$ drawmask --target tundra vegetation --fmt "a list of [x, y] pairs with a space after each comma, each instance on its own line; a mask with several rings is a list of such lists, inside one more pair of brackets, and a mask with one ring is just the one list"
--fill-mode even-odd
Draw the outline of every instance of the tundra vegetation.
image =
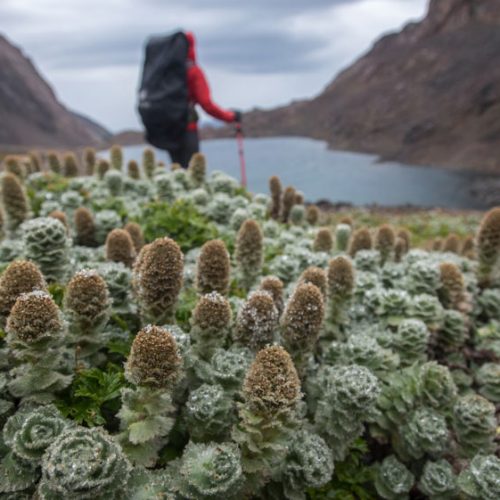
[[0, 497], [7, 499], [229, 499], [403, 499], [407, 498], [499, 500], [500, 496], [499, 422], [500, 386], [500, 207], [483, 214], [410, 213], [392, 214], [362, 210], [327, 212], [304, 202], [304, 195], [275, 176], [270, 178], [270, 194], [251, 194], [225, 173], [209, 170], [205, 157], [197, 153], [187, 170], [159, 166], [151, 149], [145, 151], [142, 163], [126, 162], [120, 147], [114, 146], [109, 161], [87, 149], [82, 156], [52, 152], [46, 156], [6, 157], [1, 177], [0, 314]]

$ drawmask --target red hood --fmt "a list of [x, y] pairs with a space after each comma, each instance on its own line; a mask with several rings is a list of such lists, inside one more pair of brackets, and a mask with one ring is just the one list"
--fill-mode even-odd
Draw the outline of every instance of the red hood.
[[195, 41], [195, 37], [193, 33], [192, 32], [188, 32], [187, 31], [186, 36], [188, 43], [188, 54], [187, 56], [188, 60], [195, 62], [196, 60]]

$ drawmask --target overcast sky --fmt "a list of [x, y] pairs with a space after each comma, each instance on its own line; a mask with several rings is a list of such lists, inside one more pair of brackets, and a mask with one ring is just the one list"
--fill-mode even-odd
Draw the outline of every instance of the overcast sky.
[[336, 73], [365, 52], [377, 38], [386, 32], [397, 30], [410, 21], [422, 18], [428, 0], [213, 0], [0, 0], [0, 31], [29, 55], [66, 105], [93, 118], [114, 131], [138, 126], [135, 104], [145, 39], [151, 34], [165, 33], [179, 28], [194, 30], [198, 40], [198, 58], [208, 77], [215, 100], [221, 105], [245, 110], [255, 107], [267, 108], [317, 94], [332, 80]]

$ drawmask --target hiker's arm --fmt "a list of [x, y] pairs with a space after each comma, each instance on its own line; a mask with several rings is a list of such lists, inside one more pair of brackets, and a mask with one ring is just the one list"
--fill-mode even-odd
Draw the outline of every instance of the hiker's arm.
[[193, 77], [193, 96], [196, 102], [201, 105], [204, 111], [213, 117], [220, 120], [228, 122], [233, 122], [235, 119], [235, 113], [232, 111], [222, 109], [212, 101], [209, 87], [203, 72], [199, 67], [196, 67]]

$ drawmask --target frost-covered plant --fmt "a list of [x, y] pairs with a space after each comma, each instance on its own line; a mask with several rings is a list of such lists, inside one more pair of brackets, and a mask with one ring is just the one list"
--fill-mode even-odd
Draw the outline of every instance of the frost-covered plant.
[[313, 244], [313, 250], [318, 252], [322, 252], [331, 253], [333, 246], [333, 237], [330, 228], [325, 227], [318, 230], [315, 237]]
[[73, 153], [69, 152], [64, 155], [63, 162], [63, 167], [62, 172], [65, 177], [77, 177], [79, 173], [78, 165], [76, 157]]
[[440, 287], [439, 294], [441, 302], [445, 308], [458, 309], [458, 311], [465, 297], [465, 285], [463, 276], [460, 270], [456, 264], [449, 262], [442, 262], [439, 267], [440, 275]]
[[300, 264], [297, 258], [286, 254], [284, 255], [280, 255], [274, 259], [270, 266], [270, 272], [275, 275], [286, 284], [290, 283], [296, 278], [300, 271]]
[[124, 230], [128, 232], [132, 240], [133, 246], [136, 254], [141, 250], [145, 243], [143, 232], [141, 227], [138, 223], [134, 222], [129, 222], [124, 226]]
[[[255, 485], [263, 484], [269, 480], [276, 467], [285, 457], [287, 453], [287, 447], [296, 424], [296, 413], [297, 405], [301, 395], [299, 378], [292, 361], [287, 352], [281, 346], [270, 346], [258, 352], [246, 376], [243, 387], [243, 396], [244, 402], [239, 407], [239, 423], [233, 428], [232, 437], [239, 446], [242, 453], [242, 460], [243, 470], [252, 477]], [[254, 486], [254, 492], [259, 491]]]
[[355, 257], [356, 253], [361, 250], [371, 250], [373, 245], [371, 234], [367, 228], [360, 228], [353, 233], [351, 239], [350, 237], [349, 253], [351, 257]]
[[234, 335], [237, 342], [242, 345], [256, 351], [273, 342], [278, 329], [278, 313], [272, 297], [267, 291], [255, 291], [250, 294], [238, 312]]
[[47, 450], [42, 461], [42, 477], [37, 492], [39, 500], [49, 500], [60, 498], [71, 500], [108, 499], [116, 499], [123, 498], [131, 470], [131, 465], [116, 442], [103, 430], [99, 428], [88, 429], [80, 427], [69, 428], [59, 435]]
[[47, 285], [43, 276], [37, 266], [30, 261], [18, 260], [9, 264], [3, 273], [0, 278], [0, 326], [4, 329], [8, 317], [16, 301], [22, 294], [31, 292], [37, 290], [47, 291]]
[[[304, 223], [306, 214], [306, 210], [304, 206], [302, 205], [294, 205], [291, 210], [290, 212], [290, 216], [289, 216], [291, 224], [298, 226], [302, 226]], [[262, 219], [265, 215], [265, 213], [264, 212]]]
[[189, 162], [188, 170], [188, 174], [190, 178], [191, 182], [194, 187], [199, 187], [205, 183], [206, 171], [206, 160], [205, 156], [201, 153], [195, 153], [191, 158]]
[[158, 195], [159, 200], [166, 201], [170, 203], [175, 200], [175, 192], [174, 185], [171, 174], [164, 173], [159, 175], [155, 176], [155, 183]]
[[273, 220], [278, 220], [281, 212], [281, 205], [282, 187], [280, 179], [276, 176], [272, 176], [269, 180], [269, 185], [271, 196], [271, 202], [270, 215]]
[[230, 257], [224, 242], [220, 240], [212, 240], [207, 242], [202, 246], [197, 263], [196, 286], [198, 293], [205, 294], [214, 291], [225, 296], [229, 292], [230, 278]]
[[486, 399], [476, 394], [469, 394], [459, 398], [453, 408], [453, 427], [460, 449], [461, 455], [469, 458], [473, 457], [477, 452], [486, 453], [492, 451], [494, 447], [493, 442], [496, 432], [495, 406]]
[[10, 372], [10, 380], [8, 387], [11, 394], [17, 398], [30, 399], [41, 401], [52, 400], [53, 394], [68, 386], [72, 377], [63, 373], [65, 368], [60, 347], [64, 334], [64, 324], [59, 309], [51, 297], [43, 291], [38, 290], [20, 296], [16, 301], [7, 320], [6, 329], [6, 342], [18, 364]]
[[75, 239], [76, 244], [84, 246], [92, 247], [96, 246], [96, 231], [93, 214], [85, 207], [79, 207], [74, 213], [74, 225], [76, 234]]
[[179, 293], [182, 287], [183, 275], [183, 255], [177, 243], [166, 237], [155, 240], [152, 244], [145, 246], [141, 252], [143, 257], [138, 257], [134, 272], [137, 287], [136, 292], [143, 319], [154, 323], [169, 323], [173, 316]]
[[336, 249], [340, 252], [346, 252], [349, 245], [350, 237], [351, 237], [352, 229], [350, 225], [346, 224], [338, 224], [335, 228], [335, 233]]
[[500, 290], [498, 289], [489, 288], [484, 290], [478, 298], [478, 304], [482, 313], [491, 319], [498, 318], [500, 315]]
[[108, 233], [114, 229], [119, 228], [122, 226], [121, 218], [117, 212], [113, 210], [102, 210], [96, 214], [95, 221], [96, 232], [95, 235], [97, 243], [101, 245], [105, 243]]
[[436, 461], [428, 461], [424, 466], [423, 471], [418, 483], [418, 489], [431, 500], [451, 500], [456, 497], [458, 492], [457, 481], [457, 477], [451, 465], [448, 461], [443, 459]]
[[423, 321], [416, 319], [404, 319], [399, 325], [397, 331], [392, 338], [391, 347], [399, 354], [402, 366], [408, 366], [417, 361], [425, 361], [427, 348], [430, 336], [427, 326]]
[[249, 219], [249, 213], [246, 209], [242, 208], [237, 208], [233, 213], [230, 220], [230, 223], [229, 223], [231, 227], [234, 231], [238, 231], [245, 220]]
[[485, 455], [484, 451], [473, 458], [468, 468], [461, 472], [458, 478], [458, 485], [461, 492], [465, 495], [467, 499], [474, 500], [497, 500], [500, 496], [500, 459], [493, 455]]
[[119, 440], [124, 450], [134, 463], [147, 466], [153, 466], [156, 461], [158, 451], [166, 442], [166, 438], [174, 423], [172, 416], [174, 409], [171, 396], [172, 390], [180, 375], [181, 361], [176, 342], [172, 334], [162, 327], [148, 325], [137, 334], [133, 342], [130, 354], [125, 365], [125, 377], [135, 387], [122, 389], [122, 407], [118, 414], [121, 422], [121, 432]]
[[181, 498], [191, 500], [215, 500], [220, 499], [235, 500], [241, 497], [241, 491], [244, 481], [241, 463], [241, 455], [238, 447], [230, 443], [213, 443], [203, 444], [189, 443], [183, 453], [176, 486]]
[[104, 181], [109, 191], [111, 196], [119, 196], [122, 194], [124, 181], [123, 177], [120, 171], [114, 170], [110, 170], [105, 173], [104, 177]]
[[381, 256], [379, 250], [359, 250], [356, 254], [354, 260], [356, 269], [363, 271], [372, 272], [377, 272], [380, 266]]
[[467, 333], [468, 329], [464, 315], [458, 311], [451, 309], [446, 309], [444, 312], [443, 324], [437, 335], [437, 342], [439, 346], [445, 350], [451, 350], [459, 348], [464, 345], [467, 338]]
[[318, 435], [306, 430], [302, 430], [298, 432], [289, 446], [288, 453], [285, 459], [280, 476], [283, 486], [283, 493], [286, 498], [292, 500], [306, 498], [305, 492], [310, 488], [320, 488], [330, 481], [334, 469], [334, 465], [330, 449], [324, 440]]
[[148, 179], [152, 179], [154, 175], [156, 164], [155, 155], [153, 149], [149, 148], [145, 148], [143, 152], [142, 165], [143, 171]]
[[442, 325], [444, 314], [443, 307], [436, 296], [427, 294], [420, 294], [412, 298], [408, 307], [408, 314], [413, 317], [420, 319], [425, 323], [431, 331], [436, 330]]
[[4, 217], [4, 225], [7, 230], [8, 234], [13, 234], [19, 227], [29, 216], [29, 204], [26, 195], [18, 178], [14, 175], [10, 173], [4, 173], [0, 179], [0, 195], [2, 212]]
[[282, 223], [287, 223], [291, 212], [292, 208], [296, 201], [296, 190], [291, 186], [287, 186], [282, 194], [281, 207], [281, 215], [280, 215]]
[[255, 220], [249, 219], [244, 222], [237, 234], [235, 255], [241, 277], [241, 284], [248, 289], [254, 284], [262, 269], [263, 261], [263, 235], [260, 226]]
[[408, 495], [413, 486], [415, 479], [413, 475], [404, 464], [399, 461], [393, 454], [384, 459], [377, 469], [374, 483], [377, 492], [383, 499], [390, 500], [403, 500], [409, 498]]
[[479, 283], [485, 287], [489, 285], [492, 277], [492, 273], [500, 253], [500, 208], [498, 207], [487, 212], [483, 218], [477, 235], [477, 239], [476, 243], [479, 263], [478, 274]]
[[129, 267], [131, 267], [135, 259], [136, 255], [135, 248], [129, 232], [123, 229], [114, 229], [108, 233], [105, 244], [106, 260], [113, 262], [120, 262]]
[[105, 280], [94, 270], [84, 270], [76, 273], [68, 283], [64, 299], [64, 309], [69, 322], [69, 332], [72, 345], [77, 349], [76, 358], [87, 358], [99, 350], [107, 342], [107, 337], [103, 331], [110, 317], [110, 302], [108, 289]]
[[282, 330], [281, 334], [284, 348], [289, 352], [296, 367], [299, 373], [302, 373], [308, 361], [309, 353], [313, 351], [316, 343], [319, 336], [325, 313], [323, 297], [320, 290], [314, 284], [308, 283], [302, 283], [296, 288], [286, 306], [282, 319]]
[[366, 367], [355, 365], [334, 367], [325, 367], [319, 377], [318, 382], [322, 389], [322, 393], [317, 403], [314, 421], [317, 431], [323, 436], [331, 448], [334, 460], [344, 460], [348, 453], [349, 449], [356, 439], [363, 433], [364, 423], [371, 420], [374, 416], [376, 402], [380, 391], [379, 380]]
[[51, 282], [54, 281], [58, 282], [64, 281], [67, 274], [69, 262], [69, 248], [70, 242], [68, 239], [66, 229], [61, 222], [53, 218], [38, 218], [27, 221], [22, 227], [22, 236], [24, 248], [24, 254], [27, 259], [31, 260], [37, 264], [47, 281]]
[[486, 363], [480, 367], [476, 374], [476, 380], [480, 390], [478, 392], [492, 402], [496, 404], [500, 403], [500, 363]]
[[435, 294], [440, 284], [440, 272], [438, 267], [433, 262], [425, 260], [421, 260], [413, 263], [407, 267], [407, 278], [406, 287], [409, 292], [413, 294]]
[[407, 422], [398, 430], [402, 441], [394, 443], [394, 447], [404, 460], [419, 459], [426, 455], [435, 458], [441, 456], [448, 446], [450, 437], [446, 422], [445, 417], [436, 411], [430, 408], [422, 407], [413, 412], [408, 418]]
[[186, 403], [185, 412], [185, 418], [187, 427], [191, 440], [198, 442], [219, 441], [223, 440], [229, 437], [229, 431], [234, 421], [233, 408], [233, 404], [231, 399], [220, 385], [215, 385], [203, 384], [198, 388], [191, 392]]
[[131, 271], [121, 263], [116, 263], [111, 262], [99, 264], [97, 267], [98, 272], [105, 281], [112, 301], [112, 306], [114, 310], [118, 310], [121, 308], [128, 310], [130, 306], [128, 302], [131, 280]]
[[313, 226], [317, 225], [320, 217], [320, 212], [319, 208], [315, 205], [308, 205], [306, 211], [306, 219], [307, 223]]
[[391, 258], [394, 248], [396, 237], [394, 230], [390, 225], [384, 224], [378, 228], [375, 238], [375, 249], [380, 252], [381, 262], [382, 265]]
[[215, 349], [226, 346], [225, 344], [231, 333], [231, 328], [232, 314], [230, 305], [226, 298], [216, 292], [211, 292], [200, 297], [193, 312], [192, 325], [190, 332], [190, 336], [195, 342], [193, 350], [199, 357], [208, 360], [210, 359]]

